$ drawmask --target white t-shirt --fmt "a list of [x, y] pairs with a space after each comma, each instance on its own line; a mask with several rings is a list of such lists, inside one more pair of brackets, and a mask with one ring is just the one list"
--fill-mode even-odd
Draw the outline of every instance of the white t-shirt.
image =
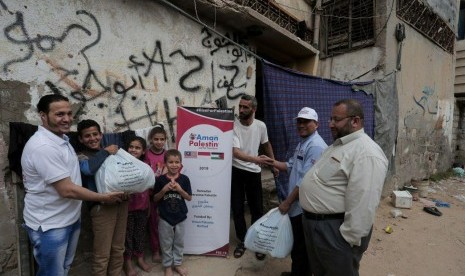
[[27, 142], [22, 155], [21, 161], [24, 186], [26, 191], [25, 200], [25, 205], [23, 214], [26, 225], [36, 231], [41, 227], [43, 232], [51, 229], [62, 228], [70, 225], [74, 223], [80, 218], [81, 212], [81, 200], [70, 199], [61, 197], [51, 183], [69, 177], [74, 184], [82, 186], [79, 164], [77, 156], [73, 148], [70, 144], [67, 136], [61, 138], [40, 125], [38, 130]]
[[[268, 142], [268, 138], [266, 125], [261, 120], [254, 119], [251, 125], [249, 126], [242, 125], [239, 120], [235, 120], [234, 124], [233, 145], [234, 148], [239, 148], [243, 152], [249, 155], [254, 156], [258, 156], [259, 146], [264, 143]], [[256, 173], [261, 172], [261, 167], [254, 163], [250, 162], [243, 161], [237, 158], [233, 158], [233, 166], [237, 168]]]

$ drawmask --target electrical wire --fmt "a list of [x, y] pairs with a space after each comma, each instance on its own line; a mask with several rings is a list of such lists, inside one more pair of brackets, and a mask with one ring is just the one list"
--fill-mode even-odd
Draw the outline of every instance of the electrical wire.
[[[350, 17], [352, 16], [337, 16], [329, 14], [323, 14], [316, 12], [315, 13], [316, 7], [316, 6], [312, 9], [310, 11], [306, 10], [304, 10], [294, 7], [275, 1], [274, 3], [282, 7], [284, 7], [295, 10], [308, 15], [316, 15], [318, 14], [323, 17], [330, 17], [344, 19], [350, 19], [354, 20], [359, 19], [370, 19], [374, 18], [383, 17], [387, 15], [387, 11], [386, 13], [370, 16]], [[230, 6], [232, 6], [224, 0], [220, 0]], [[404, 9], [397, 9], [399, 10], [395, 10], [398, 12], [402, 11]]]
[[[176, 10], [190, 19], [200, 24], [216, 34], [226, 40], [230, 42], [236, 46], [239, 47], [256, 58], [256, 59], [260, 61], [264, 61], [265, 59], [240, 44], [216, 31], [216, 5], [215, 8], [215, 19], [214, 28], [209, 27], [209, 26], [201, 21], [198, 15], [196, 4], [196, 0], [194, 0], [194, 7], [197, 19], [175, 5], [171, 3], [166, 0], [158, 0], [160, 1]], [[384, 30], [387, 26], [387, 24], [392, 15], [392, 11], [394, 10], [394, 4], [395, 0], [392, 0], [392, 4], [389, 13], [388, 17], [385, 22], [383, 26], [376, 36], [375, 35], [374, 42]], [[354, 80], [361, 77], [380, 67], [378, 65], [371, 69], [367, 72], [356, 78]], [[357, 17], [359, 18], [347, 17], [352, 19], [371, 18], [375, 17]], [[231, 5], [223, 0], [220, 0], [224, 3], [230, 7], [232, 7]], [[362, 44], [361, 48], [368, 44]], [[342, 18], [348, 18], [346, 17], [339, 17]], [[387, 76], [393, 72], [386, 75]]]
[[255, 57], [257, 60], [262, 61], [265, 59], [261, 57], [252, 51], [243, 46], [230, 38], [222, 34], [209, 26], [201, 21], [200, 20], [200, 19], [194, 17], [172, 3], [166, 0], [157, 0], [177, 11], [188, 18], [200, 24], [201, 25], [214, 33], [224, 39], [236, 46], [240, 48], [249, 54]]
[[193, 0], [195, 13], [196, 15], [196, 17], [198, 21], [199, 22], [203, 24], [206, 24], [202, 22], [199, 17], [198, 14], [196, 2], [196, 0]]

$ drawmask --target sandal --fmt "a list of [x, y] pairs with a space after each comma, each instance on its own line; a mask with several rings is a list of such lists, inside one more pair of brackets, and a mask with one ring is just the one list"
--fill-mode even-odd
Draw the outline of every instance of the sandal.
[[428, 213], [436, 216], [440, 216], [443, 214], [435, 207], [424, 207], [423, 210]]
[[235, 249], [234, 252], [234, 256], [235, 258], [239, 258], [242, 257], [246, 250], [245, 245], [244, 247], [244, 243], [239, 243]]

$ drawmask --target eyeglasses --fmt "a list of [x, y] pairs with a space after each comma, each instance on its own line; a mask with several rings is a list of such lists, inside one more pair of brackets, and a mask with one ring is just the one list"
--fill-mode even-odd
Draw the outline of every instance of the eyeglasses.
[[349, 118], [353, 118], [358, 116], [347, 116], [345, 117], [340, 118], [336, 117], [330, 117], [328, 121], [330, 123], [337, 123], [343, 120]]

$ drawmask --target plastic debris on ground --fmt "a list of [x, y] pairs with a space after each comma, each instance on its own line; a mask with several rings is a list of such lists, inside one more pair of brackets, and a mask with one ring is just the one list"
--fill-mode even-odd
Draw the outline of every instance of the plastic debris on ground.
[[465, 177], [465, 171], [464, 169], [459, 167], [456, 167], [452, 169], [455, 175], [462, 177]]
[[402, 211], [398, 209], [392, 209], [390, 212], [391, 216], [394, 218], [401, 216], [402, 216]]
[[435, 199], [431, 200], [436, 203], [434, 204], [438, 207], [445, 207], [450, 208], [450, 203]]
[[453, 197], [463, 202], [465, 202], [465, 196], [463, 195], [454, 195]]
[[388, 225], [388, 226], [385, 227], [384, 231], [389, 234], [391, 234], [393, 231], [392, 227]]

